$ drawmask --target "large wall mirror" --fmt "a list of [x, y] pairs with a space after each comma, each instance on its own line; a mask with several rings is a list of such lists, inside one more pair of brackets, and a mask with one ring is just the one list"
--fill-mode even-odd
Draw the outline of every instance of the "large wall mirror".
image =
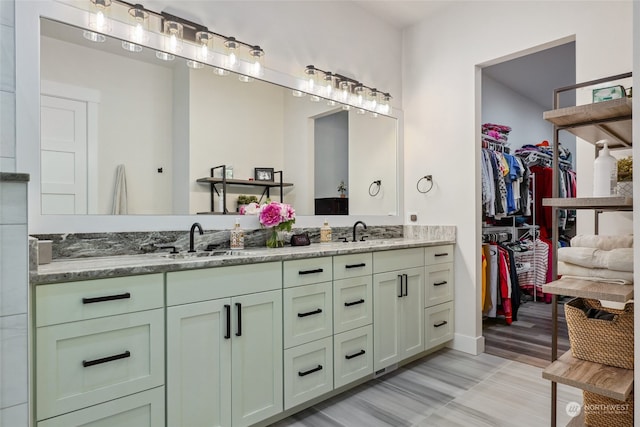
[[[196, 182], [199, 178], [208, 177], [212, 167], [224, 164], [232, 169], [233, 179], [248, 180], [255, 178], [255, 168], [271, 168], [282, 173], [283, 181], [294, 185], [284, 188], [284, 200], [293, 205], [299, 215], [315, 215], [319, 199], [331, 200], [340, 198], [339, 185], [343, 183], [348, 215], [398, 215], [398, 124], [395, 118], [347, 111], [322, 99], [312, 103], [309, 96], [295, 97], [289, 88], [258, 80], [243, 83], [236, 74], [218, 76], [212, 67], [193, 69], [186, 66], [186, 60], [177, 57], [172, 61], [159, 60], [152, 49], [143, 48], [140, 53], [123, 50], [121, 40], [107, 37], [104, 43], [95, 43], [84, 39], [82, 29], [55, 21], [41, 18], [41, 69], [41, 214], [107, 214], [120, 213], [135, 214], [183, 215], [211, 212], [210, 185]], [[239, 194], [261, 196], [263, 187], [227, 186], [227, 211], [234, 212]], [[279, 190], [271, 189], [271, 199], [279, 199]], [[122, 177], [126, 180], [126, 200], [123, 194]]]

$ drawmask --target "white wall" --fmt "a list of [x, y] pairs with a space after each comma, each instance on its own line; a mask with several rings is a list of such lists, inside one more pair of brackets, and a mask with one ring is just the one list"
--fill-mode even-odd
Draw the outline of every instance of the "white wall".
[[15, 63], [14, 0], [2, 0], [0, 4], [0, 171], [11, 172], [16, 172], [16, 147], [15, 106], [16, 98]]
[[[576, 43], [576, 81], [582, 81], [625, 72], [631, 70], [631, 2], [547, 2], [522, 1], [518, 2], [460, 2], [406, 31], [403, 44], [403, 108], [405, 112], [405, 210], [418, 212], [419, 223], [428, 224], [452, 224], [457, 226], [455, 317], [456, 333], [453, 347], [472, 352], [482, 351], [483, 347], [480, 301], [480, 186], [478, 130], [481, 124], [480, 109], [480, 65], [489, 65], [527, 53], [537, 46], [549, 47], [574, 39]], [[591, 168], [593, 148], [579, 141], [577, 173], [582, 178], [585, 168]], [[416, 193], [415, 180], [426, 173], [434, 174], [434, 191], [424, 195]], [[616, 22], [604, 31], [602, 25], [606, 22]], [[584, 154], [581, 150], [587, 150], [590, 158], [582, 162]], [[602, 52], [609, 52], [606, 61], [602, 60]]]
[[[171, 158], [173, 99], [172, 86], [173, 82], [172, 70], [168, 68], [117, 55], [54, 39], [43, 37], [41, 47], [41, 79], [97, 90], [101, 96], [98, 110], [98, 214], [111, 213], [116, 167], [124, 163], [127, 177], [128, 212], [132, 214], [159, 213], [170, 214], [172, 210], [171, 186], [172, 178]], [[158, 167], [163, 167], [163, 174], [157, 173]], [[122, 70], [132, 70], [123, 74]], [[122, 99], [129, 100], [123, 104]]]

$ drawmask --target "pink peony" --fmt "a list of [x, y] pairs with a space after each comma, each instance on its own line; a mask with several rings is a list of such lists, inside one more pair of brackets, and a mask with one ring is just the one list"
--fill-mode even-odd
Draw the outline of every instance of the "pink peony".
[[259, 220], [262, 225], [266, 227], [273, 227], [279, 225], [281, 221], [281, 207], [279, 203], [272, 202], [263, 206], [260, 211], [259, 216]]

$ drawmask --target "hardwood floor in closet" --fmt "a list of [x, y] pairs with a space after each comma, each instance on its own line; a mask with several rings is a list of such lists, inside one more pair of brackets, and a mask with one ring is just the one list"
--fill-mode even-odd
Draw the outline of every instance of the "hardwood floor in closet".
[[[541, 302], [530, 301], [520, 305], [518, 312], [518, 320], [507, 327], [503, 318], [491, 318], [483, 320], [483, 334], [485, 338], [485, 351], [490, 354], [539, 367], [544, 368], [550, 363], [552, 328], [552, 305]], [[564, 304], [558, 303], [558, 357], [569, 349], [569, 345], [567, 329], [564, 313]]]

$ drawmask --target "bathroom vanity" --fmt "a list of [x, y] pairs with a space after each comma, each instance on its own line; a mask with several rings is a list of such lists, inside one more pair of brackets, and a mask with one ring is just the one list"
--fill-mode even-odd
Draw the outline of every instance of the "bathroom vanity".
[[453, 241], [399, 239], [377, 241], [319, 244], [283, 249], [251, 249], [208, 256], [202, 253], [184, 257], [162, 254], [76, 259], [43, 265], [31, 275], [34, 305], [35, 424], [40, 427], [86, 425], [99, 422], [122, 426], [194, 426], [203, 425], [242, 426], [267, 424], [348, 389], [444, 345], [453, 338]]

